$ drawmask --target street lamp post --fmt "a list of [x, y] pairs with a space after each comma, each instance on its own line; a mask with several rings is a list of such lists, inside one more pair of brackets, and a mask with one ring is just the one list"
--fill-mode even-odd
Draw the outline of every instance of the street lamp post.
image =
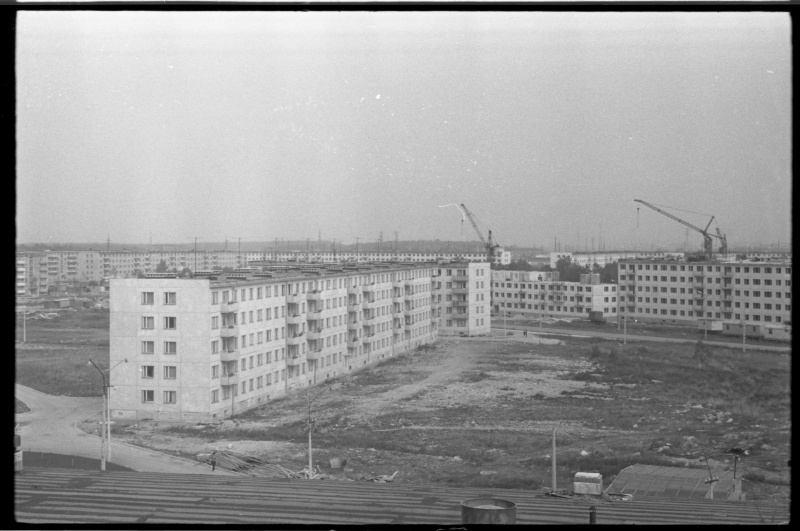
[[321, 396], [324, 392], [328, 391], [332, 387], [328, 387], [319, 392], [317, 395], [312, 398], [309, 391], [308, 398], [309, 398], [308, 405], [308, 419], [307, 423], [308, 429], [308, 461], [309, 479], [313, 474], [312, 445], [313, 420], [311, 414], [311, 406], [314, 401]]
[[103, 400], [104, 402], [102, 415], [103, 419], [103, 423], [101, 435], [102, 439], [101, 446], [101, 471], [105, 471], [107, 462], [111, 459], [111, 452], [110, 448], [111, 444], [110, 415], [110, 399], [109, 395], [110, 391], [110, 372], [123, 362], [127, 363], [127, 357], [114, 366], [110, 368], [105, 372], [101, 369], [90, 359], [90, 363], [98, 370], [103, 380]]

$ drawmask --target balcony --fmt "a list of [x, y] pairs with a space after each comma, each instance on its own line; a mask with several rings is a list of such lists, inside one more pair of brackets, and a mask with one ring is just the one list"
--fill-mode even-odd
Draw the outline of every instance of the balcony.
[[469, 280], [469, 276], [467, 275], [455, 275], [451, 277], [453, 282], [468, 282]]
[[224, 313], [238, 311], [239, 307], [239, 303], [237, 299], [233, 301], [222, 302], [220, 311]]
[[316, 348], [318, 349], [310, 350], [308, 351], [305, 356], [308, 361], [314, 361], [318, 359], [323, 356], [323, 349], [321, 348]]
[[463, 288], [453, 288], [452, 293], [457, 294], [467, 294], [469, 293], [469, 289], [465, 287]]
[[366, 284], [362, 286], [361, 287], [364, 293], [375, 292], [377, 288], [376, 287], [375, 283], [370, 283], [372, 284]]
[[463, 313], [457, 313], [452, 315], [453, 319], [458, 320], [464, 320], [469, 319], [469, 315], [468, 311]]
[[404, 280], [396, 280], [392, 282], [393, 289], [394, 288], [399, 288], [403, 289], [406, 284], [406, 281]]
[[286, 297], [286, 302], [290, 304], [298, 304], [302, 302], [305, 302], [305, 295], [303, 294], [298, 293], [294, 293], [292, 294], [287, 294]]
[[347, 325], [348, 330], [356, 330], [360, 329], [363, 325], [364, 324], [360, 321], [349, 321], [348, 320]]
[[360, 286], [348, 286], [347, 291], [348, 296], [355, 296], [362, 293], [360, 292], [362, 291]]
[[692, 293], [692, 297], [696, 299], [703, 299], [705, 296], [703, 290], [696, 290]]
[[299, 325], [305, 322], [305, 315], [297, 313], [299, 314], [287, 315], [286, 318], [286, 325]]
[[224, 386], [235, 385], [239, 383], [239, 373], [234, 373], [232, 374], [223, 374], [220, 378], [220, 384]]
[[239, 334], [239, 329], [238, 325], [233, 325], [223, 326], [220, 330], [220, 336], [224, 338], [237, 337]]
[[287, 356], [286, 361], [287, 366], [299, 366], [306, 361], [306, 356], [303, 354], [294, 354], [290, 356]]
[[322, 331], [322, 329], [313, 329], [309, 328], [307, 332], [307, 337], [309, 341], [315, 341], [319, 339]]
[[322, 301], [323, 299], [322, 291], [318, 290], [312, 290], [307, 293], [307, 299], [310, 301]]
[[365, 298], [362, 303], [362, 307], [365, 309], [371, 309], [377, 307], [380, 303], [374, 300], [369, 300]]
[[457, 307], [468, 307], [469, 305], [469, 301], [465, 300], [456, 300], [452, 301], [452, 306]]
[[361, 311], [363, 307], [362, 303], [352, 303], [348, 302], [348, 312], [356, 312]]
[[286, 342], [287, 346], [298, 346], [302, 344], [306, 339], [305, 334], [301, 333], [295, 335], [291, 337], [286, 337]]
[[357, 347], [362, 345], [362, 341], [361, 338], [354, 338], [348, 337], [347, 342], [348, 349], [349, 348], [357, 348]]

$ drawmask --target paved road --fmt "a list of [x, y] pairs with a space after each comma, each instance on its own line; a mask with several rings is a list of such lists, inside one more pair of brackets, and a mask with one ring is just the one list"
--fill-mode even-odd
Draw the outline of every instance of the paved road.
[[[532, 333], [540, 333], [552, 335], [600, 337], [608, 339], [623, 340], [623, 334], [604, 330], [564, 330], [564, 329], [522, 325], [508, 323], [506, 328], [511, 331], [519, 331], [528, 330]], [[646, 341], [670, 343], [696, 343], [699, 338], [695, 337], [685, 339], [635, 334], [627, 334], [627, 341]], [[746, 349], [751, 350], [759, 350], [779, 352], [790, 352], [791, 347], [787, 346], [757, 345], [746, 344]], [[702, 340], [704, 344], [716, 346], [741, 349], [741, 343]], [[502, 333], [503, 325], [502, 319], [492, 322], [492, 331]]]
[[[88, 417], [95, 417], [99, 419], [102, 411], [102, 397], [68, 397], [48, 395], [16, 383], [15, 390], [16, 397], [28, 406], [30, 412], [16, 415], [16, 422], [21, 424], [20, 432], [23, 451], [44, 452], [78, 456], [99, 459], [101, 454], [101, 440], [98, 436], [86, 434], [77, 428], [77, 423]], [[214, 472], [206, 465], [166, 454], [137, 447], [120, 442], [115, 442], [112, 437], [112, 462], [142, 472], [155, 472], [195, 474], [240, 475], [219, 469]]]

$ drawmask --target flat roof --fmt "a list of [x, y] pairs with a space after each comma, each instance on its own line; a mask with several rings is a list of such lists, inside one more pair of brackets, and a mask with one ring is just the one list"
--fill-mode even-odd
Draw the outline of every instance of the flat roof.
[[547, 524], [589, 524], [589, 506], [596, 506], [596, 524], [756, 524], [789, 522], [789, 507], [749, 502], [726, 503], [720, 500], [642, 498], [635, 496], [631, 501], [609, 502], [597, 497], [555, 498], [532, 491], [492, 488], [462, 488], [433, 484], [373, 483], [364, 481], [296, 480], [241, 476], [216, 477], [212, 474], [178, 474], [36, 468], [27, 465], [14, 476], [15, 521], [36, 524], [46, 523], [73, 524], [120, 522], [143, 524], [181, 523], [186, 524], [306, 524], [332, 526], [354, 524], [376, 525], [395, 524], [435, 524], [440, 527], [461, 525], [461, 501], [491, 497], [516, 503], [516, 523], [524, 525]]

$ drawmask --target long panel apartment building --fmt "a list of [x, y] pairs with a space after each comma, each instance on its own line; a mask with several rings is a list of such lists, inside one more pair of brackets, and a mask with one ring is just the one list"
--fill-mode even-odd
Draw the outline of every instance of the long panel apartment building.
[[170, 278], [115, 279], [110, 282], [111, 335], [110, 362], [112, 367], [126, 359], [111, 372], [111, 418], [178, 420], [198, 420], [225, 417], [264, 404], [297, 388], [308, 387], [435, 340], [438, 334], [437, 318], [431, 313], [433, 264], [396, 264], [348, 269], [295, 269], [256, 273], [240, 273], [188, 279]]
[[682, 324], [691, 324], [703, 319], [761, 324], [766, 325], [791, 325], [791, 262], [778, 261], [772, 262], [741, 261], [732, 263], [715, 261], [683, 262], [656, 260], [626, 260], [619, 263], [618, 267], [620, 298], [619, 315], [643, 321]]
[[[154, 273], [160, 269], [180, 272], [187, 268], [190, 272], [244, 268], [255, 262], [336, 264], [363, 264], [392, 261], [396, 263], [425, 263], [447, 260], [482, 262], [486, 260], [485, 252], [454, 253], [450, 252], [405, 252], [401, 253], [381, 252], [286, 252], [226, 251], [100, 251], [89, 250], [85, 251], [65, 251], [17, 252], [15, 292], [19, 296], [37, 296], [66, 290], [71, 284], [97, 282], [113, 278], [134, 278], [142, 275]], [[511, 260], [510, 251], [496, 249], [494, 263], [508, 265]]]
[[558, 272], [518, 271], [492, 271], [492, 282], [494, 313], [508, 317], [537, 318], [588, 318], [590, 312], [597, 311], [602, 312], [606, 318], [617, 318], [617, 285], [612, 283], [600, 283], [599, 274], [582, 274], [579, 282], [560, 281]]

